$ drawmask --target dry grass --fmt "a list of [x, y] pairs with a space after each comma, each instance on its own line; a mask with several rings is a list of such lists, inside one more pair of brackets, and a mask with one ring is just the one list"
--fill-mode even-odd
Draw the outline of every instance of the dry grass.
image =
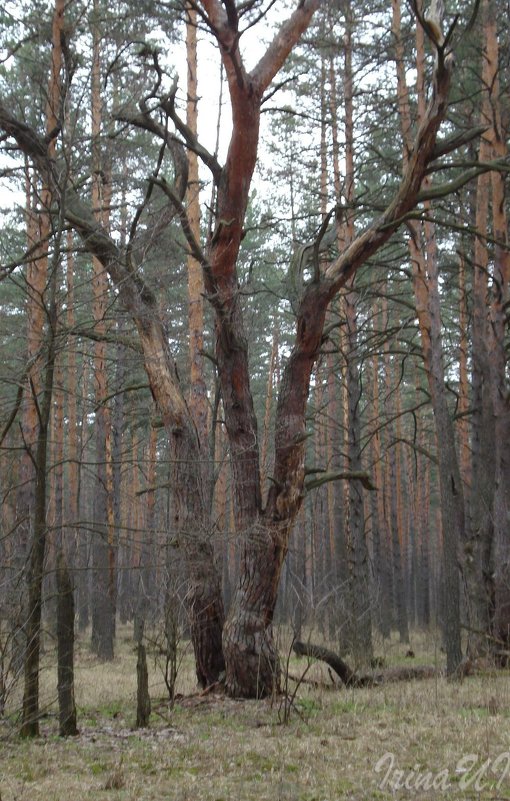
[[[449, 684], [443, 679], [386, 685], [374, 689], [350, 690], [300, 685], [288, 725], [282, 725], [282, 700], [238, 702], [212, 695], [196, 697], [191, 656], [184, 657], [177, 690], [183, 695], [172, 710], [164, 700], [164, 682], [151, 662], [150, 679], [154, 710], [149, 731], [134, 732], [136, 682], [135, 655], [129, 632], [122, 630], [118, 642], [119, 655], [112, 664], [101, 665], [91, 655], [85, 642], [80, 645], [76, 681], [80, 736], [66, 742], [58, 738], [55, 714], [55, 672], [47, 668], [42, 675], [42, 692], [49, 714], [42, 724], [42, 737], [33, 742], [19, 741], [5, 723], [0, 750], [0, 794], [2, 801], [186, 801], [246, 801], [259, 800], [324, 801], [384, 799], [478, 799], [510, 799], [510, 774], [500, 783], [507, 765], [502, 756], [496, 774], [488, 767], [476, 786], [461, 770], [460, 759], [476, 753], [476, 768], [510, 751], [510, 677], [503, 673], [472, 677], [459, 684]], [[422, 637], [412, 638], [417, 663], [429, 662], [442, 655]], [[388, 664], [404, 663], [406, 648], [393, 641], [384, 654]], [[384, 782], [391, 757], [377, 773], [375, 767], [385, 754], [393, 754], [394, 769]], [[291, 674], [301, 675], [307, 662], [291, 660]], [[322, 667], [316, 664], [307, 676], [329, 680]], [[401, 783], [407, 779], [408, 788], [398, 789], [398, 770], [403, 771]], [[436, 786], [427, 789], [434, 778]]]

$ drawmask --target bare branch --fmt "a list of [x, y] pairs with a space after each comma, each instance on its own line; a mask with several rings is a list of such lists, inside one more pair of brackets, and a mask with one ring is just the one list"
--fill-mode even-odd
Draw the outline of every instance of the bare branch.
[[185, 195], [188, 178], [188, 161], [182, 144], [176, 137], [171, 134], [165, 126], [153, 119], [148, 110], [144, 109], [140, 114], [131, 114], [124, 112], [115, 115], [115, 119], [154, 134], [165, 143], [171, 154], [174, 165], [175, 174], [174, 183], [175, 190], [178, 196], [183, 199]]
[[105, 342], [117, 345], [121, 345], [140, 354], [142, 353], [141, 345], [138, 339], [124, 335], [108, 332], [99, 333], [93, 329], [87, 329], [76, 327], [69, 329], [63, 329], [63, 332], [72, 336], [80, 337], [99, 342]]
[[15, 420], [21, 405], [24, 389], [24, 383], [28, 371], [26, 368], [23, 377], [18, 386], [15, 403], [7, 421], [0, 435], [0, 446], [2, 445], [7, 435]]
[[194, 235], [184, 206], [171, 187], [164, 178], [152, 177], [151, 182], [161, 188], [164, 193], [170, 200], [176, 209], [180, 219], [182, 228], [193, 256], [202, 266], [205, 270], [209, 267], [209, 263]]
[[402, 182], [393, 200], [382, 215], [364, 232], [358, 236], [341, 256], [328, 267], [325, 274], [327, 279], [331, 281], [330, 298], [355, 273], [358, 268], [385, 243], [419, 201], [421, 185], [435, 151], [437, 134], [448, 108], [448, 95], [453, 67], [453, 60], [448, 55], [445, 59], [439, 58], [435, 70], [433, 94], [424, 118], [418, 130], [415, 141]]
[[[197, 138], [189, 127], [179, 116], [175, 108], [175, 98], [177, 87], [175, 82], [172, 90], [166, 97], [161, 99], [160, 106], [172, 121], [179, 132], [184, 138], [186, 146], [196, 154], [210, 170], [216, 183], [219, 181], [222, 169], [215, 155], [211, 154], [205, 147], [200, 144]], [[174, 141], [182, 147], [178, 139]]]
[[235, 86], [246, 89], [247, 83], [247, 76], [238, 47], [240, 35], [238, 29], [237, 11], [233, 12], [231, 3], [226, 2], [227, 12], [218, 0], [202, 0], [202, 4], [205, 9], [208, 20], [220, 46], [229, 85], [231, 92]]
[[510, 172], [510, 162], [506, 159], [499, 159], [488, 162], [480, 162], [471, 169], [464, 172], [456, 178], [450, 181], [440, 184], [432, 185], [418, 193], [415, 201], [418, 203], [444, 197], [456, 192], [472, 180], [481, 174], [489, 171]]
[[[326, 483], [342, 480], [353, 481], [360, 481], [363, 487], [370, 491], [376, 491], [377, 487], [372, 482], [368, 473], [364, 471], [342, 471], [338, 472], [327, 472], [309, 481], [305, 481], [305, 488], [307, 492]], [[317, 470], [306, 470], [306, 473], [314, 472], [320, 472]]]
[[433, 160], [437, 159], [451, 152], [481, 136], [489, 129], [488, 126], [483, 125], [456, 134], [448, 138], [437, 142], [432, 155]]
[[313, 15], [320, 5], [320, 0], [301, 0], [290, 18], [283, 24], [265, 53], [249, 76], [257, 86], [258, 92], [262, 95], [281, 68], [295, 45], [303, 33], [308, 27]]
[[239, 23], [238, 13], [235, 0], [224, 0], [225, 9], [226, 9], [228, 23], [231, 30], [237, 33], [238, 29], [238, 21]]

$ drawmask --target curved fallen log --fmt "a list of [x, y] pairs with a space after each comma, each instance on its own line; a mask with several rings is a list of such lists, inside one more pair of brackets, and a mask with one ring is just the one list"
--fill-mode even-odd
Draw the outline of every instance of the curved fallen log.
[[442, 671], [432, 666], [393, 667], [382, 671], [359, 675], [336, 653], [322, 646], [295, 640], [293, 647], [294, 652], [299, 656], [305, 656], [325, 662], [339, 677], [346, 687], [370, 687], [377, 686], [383, 683], [391, 682], [433, 678], [441, 675]]
[[325, 647], [299, 641], [295, 641], [293, 647], [294, 652], [299, 656], [306, 656], [323, 661], [330, 666], [335, 673], [340, 677], [345, 686], [350, 687], [370, 686], [376, 683], [372, 677], [368, 676], [359, 676], [336, 654]]

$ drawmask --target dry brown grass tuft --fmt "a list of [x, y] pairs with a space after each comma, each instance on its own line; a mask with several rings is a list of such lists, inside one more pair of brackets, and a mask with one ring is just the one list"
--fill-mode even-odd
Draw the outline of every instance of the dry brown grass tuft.
[[124, 788], [126, 784], [126, 780], [122, 764], [122, 756], [118, 764], [114, 766], [114, 767], [109, 774], [104, 784], [104, 790], [119, 790]]

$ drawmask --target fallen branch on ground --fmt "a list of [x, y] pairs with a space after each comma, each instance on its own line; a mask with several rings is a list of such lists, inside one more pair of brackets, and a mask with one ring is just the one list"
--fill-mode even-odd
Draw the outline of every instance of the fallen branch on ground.
[[345, 687], [373, 687], [387, 682], [406, 681], [431, 678], [442, 675], [442, 671], [432, 666], [395, 667], [376, 672], [358, 675], [342, 658], [332, 651], [322, 646], [296, 641], [293, 647], [294, 652], [299, 656], [304, 656], [326, 662], [340, 678]]

